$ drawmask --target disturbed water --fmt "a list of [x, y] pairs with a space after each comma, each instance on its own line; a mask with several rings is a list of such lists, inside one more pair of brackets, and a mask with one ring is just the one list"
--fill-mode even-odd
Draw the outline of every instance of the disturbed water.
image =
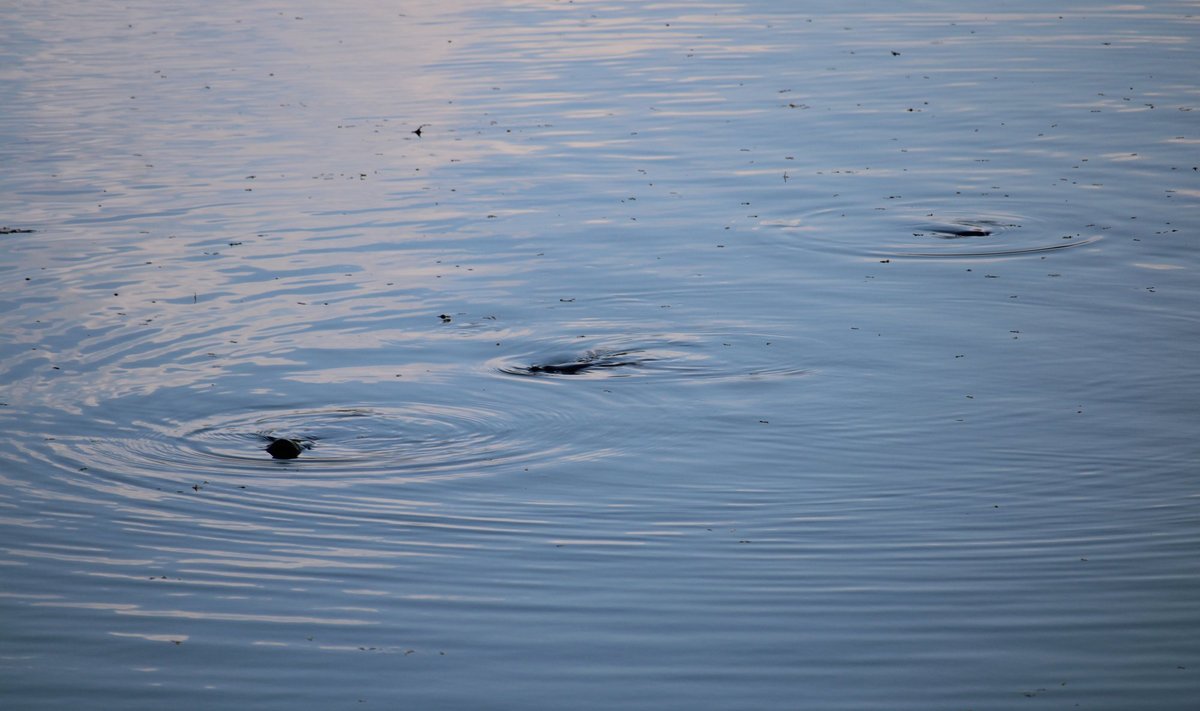
[[[1191, 709], [1200, 694], [1200, 279], [1200, 4], [874, 3], [552, 1], [166, 4], [19, 0], [0, 7], [0, 279], [0, 701], [5, 708], [870, 709]], [[299, 457], [275, 459], [265, 450], [275, 439], [295, 440]]]

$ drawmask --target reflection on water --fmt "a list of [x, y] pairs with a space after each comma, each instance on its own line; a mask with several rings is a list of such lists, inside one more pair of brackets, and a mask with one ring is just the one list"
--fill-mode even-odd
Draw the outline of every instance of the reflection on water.
[[[1190, 708], [1200, 691], [1195, 416], [1198, 352], [1196, 72], [1200, 22], [1191, 4], [965, 7], [771, 3], [427, 2], [178, 7], [65, 0], [0, 7], [8, 35], [0, 50], [0, 328], [0, 611], [0, 685], [13, 708], [340, 708], [344, 707], [665, 708]], [[266, 447], [276, 438], [302, 443], [297, 458], [273, 458]]]

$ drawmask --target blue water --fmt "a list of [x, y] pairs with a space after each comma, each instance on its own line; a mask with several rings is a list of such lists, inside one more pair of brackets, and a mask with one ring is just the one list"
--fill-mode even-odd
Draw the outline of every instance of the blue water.
[[[418, 708], [455, 709], [1191, 709], [1200, 695], [1200, 316], [1200, 80], [1200, 7], [1195, 2], [1020, 4], [544, 1], [178, 5], [60, 1], [0, 6], [0, 334], [0, 703], [5, 709]], [[309, 444], [297, 459], [273, 459], [263, 449], [277, 436]]]

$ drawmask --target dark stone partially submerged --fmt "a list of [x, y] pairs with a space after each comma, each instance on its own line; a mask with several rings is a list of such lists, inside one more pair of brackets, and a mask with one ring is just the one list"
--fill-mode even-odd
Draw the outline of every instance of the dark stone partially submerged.
[[301, 441], [292, 439], [282, 438], [275, 438], [265, 449], [273, 458], [280, 459], [292, 459], [297, 457], [307, 448]]

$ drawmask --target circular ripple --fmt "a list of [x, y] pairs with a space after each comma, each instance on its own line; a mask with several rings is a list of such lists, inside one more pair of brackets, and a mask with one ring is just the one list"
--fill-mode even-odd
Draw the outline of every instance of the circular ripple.
[[807, 374], [809, 369], [789, 358], [791, 339], [756, 333], [709, 333], [687, 336], [674, 334], [669, 337], [613, 335], [582, 339], [545, 340], [531, 344], [525, 350], [490, 360], [486, 365], [495, 373], [512, 376], [553, 380], [642, 378], [646, 377], [669, 378], [679, 381], [701, 381], [787, 377]]
[[[593, 443], [591, 435], [571, 437], [572, 433], [595, 433], [599, 428], [586, 420], [588, 414], [563, 408], [533, 411], [491, 405], [472, 407], [426, 404], [412, 404], [396, 408], [357, 406], [245, 412], [214, 416], [198, 421], [161, 424], [136, 422], [110, 432], [94, 432], [85, 437], [59, 437], [49, 442], [49, 457], [58, 467], [89, 473], [105, 472], [110, 485], [161, 488], [221, 483], [232, 485], [274, 483], [343, 486], [364, 482], [406, 483], [482, 476], [513, 468], [550, 464], [581, 455]], [[297, 459], [274, 459], [264, 449], [276, 437], [297, 439], [310, 446]]]
[[485, 365], [491, 372], [520, 377], [588, 379], [641, 377], [651, 375], [698, 368], [705, 357], [696, 350], [696, 343], [682, 338], [666, 339], [642, 338], [626, 335], [600, 335], [586, 338], [541, 339], [528, 343], [522, 350], [489, 360]]
[[645, 368], [649, 367], [656, 358], [643, 349], [596, 349], [575, 353], [559, 353], [542, 355], [532, 354], [519, 357], [519, 362], [512, 362], [507, 358], [492, 360], [491, 367], [504, 374], [528, 377], [546, 377], [567, 376], [579, 378], [624, 377], [645, 373]]
[[411, 405], [404, 408], [354, 407], [328, 409], [303, 409], [273, 413], [251, 413], [238, 417], [196, 424], [190, 431], [176, 432], [177, 437], [199, 455], [230, 462], [253, 460], [256, 466], [266, 457], [263, 450], [272, 439], [279, 437], [299, 440], [310, 447], [301, 455], [302, 463], [334, 468], [341, 473], [387, 469], [391, 472], [434, 474], [473, 463], [505, 458], [508, 445], [505, 438], [510, 428], [502, 414], [494, 411], [447, 406]]
[[764, 226], [777, 228], [789, 236], [789, 245], [807, 249], [873, 257], [908, 258], [1006, 258], [1040, 254], [1078, 247], [1096, 242], [1100, 237], [1090, 226], [1084, 229], [1064, 229], [1061, 222], [1023, 215], [993, 212], [936, 211], [916, 206], [891, 204], [887, 210], [819, 209], [797, 219], [765, 221]]
[[1013, 215], [969, 215], [950, 213], [929, 213], [922, 216], [910, 216], [911, 223], [906, 222], [907, 233], [890, 238], [883, 248], [886, 253], [898, 257], [949, 257], [954, 258], [977, 257], [1003, 257], [1042, 253], [1086, 245], [1097, 240], [1098, 236], [1079, 233], [1057, 234], [1038, 221]]

